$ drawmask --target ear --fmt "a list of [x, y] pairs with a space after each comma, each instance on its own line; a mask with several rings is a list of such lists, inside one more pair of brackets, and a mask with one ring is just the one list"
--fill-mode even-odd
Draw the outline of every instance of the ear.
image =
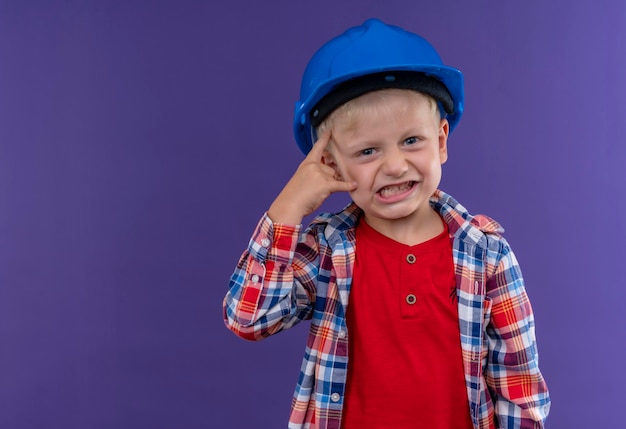
[[439, 145], [439, 151], [440, 161], [442, 165], [447, 161], [448, 157], [447, 146], [447, 141], [449, 133], [449, 124], [446, 118], [440, 120], [438, 137]]
[[334, 170], [335, 174], [334, 176], [335, 180], [344, 181], [338, 165], [331, 151], [327, 149], [323, 152], [321, 162], [330, 167]]

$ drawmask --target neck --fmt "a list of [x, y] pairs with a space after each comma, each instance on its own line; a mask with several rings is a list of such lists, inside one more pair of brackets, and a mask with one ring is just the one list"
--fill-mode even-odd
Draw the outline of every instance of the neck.
[[428, 207], [428, 210], [423, 213], [418, 217], [414, 216], [398, 219], [384, 221], [379, 219], [373, 219], [364, 214], [364, 220], [371, 227], [382, 234], [400, 243], [412, 246], [425, 242], [437, 236], [443, 232], [444, 228], [440, 216], [432, 208]]

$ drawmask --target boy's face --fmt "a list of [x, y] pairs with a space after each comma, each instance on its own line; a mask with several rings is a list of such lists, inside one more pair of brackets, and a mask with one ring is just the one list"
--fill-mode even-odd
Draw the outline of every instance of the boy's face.
[[345, 181], [355, 181], [358, 187], [350, 193], [353, 200], [364, 212], [365, 219], [370, 226], [382, 232], [393, 223], [404, 220], [420, 222], [433, 214], [428, 200], [440, 184], [442, 171], [441, 166], [447, 159], [447, 138], [449, 130], [447, 120], [440, 118], [433, 100], [421, 94], [407, 90], [387, 90], [367, 94], [356, 100], [358, 106], [351, 108], [351, 112], [337, 111], [332, 123], [331, 140], [323, 161], [334, 168], [338, 177]]

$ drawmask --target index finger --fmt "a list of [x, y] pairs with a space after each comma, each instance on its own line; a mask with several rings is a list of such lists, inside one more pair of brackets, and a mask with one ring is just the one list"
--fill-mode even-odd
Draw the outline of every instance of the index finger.
[[321, 160], [324, 151], [327, 147], [330, 141], [331, 137], [331, 131], [325, 131], [318, 139], [314, 144], [312, 148], [307, 157], [310, 157], [319, 160]]

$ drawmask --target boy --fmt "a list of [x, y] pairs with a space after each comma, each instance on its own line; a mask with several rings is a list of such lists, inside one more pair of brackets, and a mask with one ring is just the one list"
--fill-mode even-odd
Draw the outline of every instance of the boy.
[[[550, 406], [548, 391], [538, 367], [533, 315], [517, 262], [497, 223], [484, 216], [471, 216], [456, 200], [437, 189], [441, 178], [441, 166], [447, 159], [447, 138], [463, 112], [463, 79], [460, 71], [443, 65], [435, 49], [421, 37], [377, 20], [369, 20], [324, 44], [309, 62], [302, 81], [301, 101], [296, 108], [294, 126], [297, 143], [307, 156], [260, 221], [232, 277], [224, 303], [224, 321], [233, 332], [246, 339], [259, 340], [311, 318], [310, 331], [290, 417], [289, 428], [424, 428], [459, 429], [482, 428], [542, 428]], [[333, 192], [349, 192], [353, 202], [340, 213], [319, 215], [303, 233], [302, 218], [318, 209], [324, 200]]]

